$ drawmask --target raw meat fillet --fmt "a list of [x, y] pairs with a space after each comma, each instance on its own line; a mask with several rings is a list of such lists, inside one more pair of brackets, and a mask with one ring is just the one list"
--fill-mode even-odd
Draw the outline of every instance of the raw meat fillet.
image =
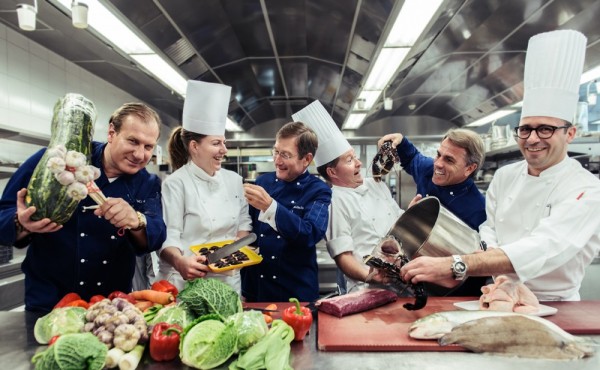
[[319, 310], [337, 317], [341, 317], [355, 313], [361, 312], [396, 301], [398, 297], [394, 292], [384, 289], [365, 289], [357, 292], [317, 301], [316, 304]]

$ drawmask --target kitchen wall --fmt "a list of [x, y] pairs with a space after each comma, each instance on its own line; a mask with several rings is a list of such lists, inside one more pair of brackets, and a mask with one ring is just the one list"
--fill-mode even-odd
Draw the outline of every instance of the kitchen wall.
[[[0, 23], [0, 128], [19, 132], [38, 137], [49, 138], [53, 106], [58, 99], [69, 92], [82, 94], [95, 103], [98, 113], [94, 133], [94, 140], [106, 141], [108, 120], [112, 112], [123, 103], [139, 100], [92, 74], [86, 70], [26, 38], [19, 33]], [[37, 150], [40, 146], [15, 141], [5, 138], [0, 138], [0, 162], [21, 163]], [[160, 145], [165, 148], [170, 129], [163, 124]], [[3, 190], [8, 178], [0, 179], [0, 191]]]

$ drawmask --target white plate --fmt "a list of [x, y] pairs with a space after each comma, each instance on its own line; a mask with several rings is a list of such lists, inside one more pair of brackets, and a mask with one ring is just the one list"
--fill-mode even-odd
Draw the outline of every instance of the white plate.
[[[460, 309], [471, 311], [480, 310], [479, 305], [479, 300], [472, 301], [454, 302], [454, 306]], [[529, 315], [540, 316], [540, 317], [554, 315], [559, 309], [552, 307], [546, 305], [540, 304], [539, 311]]]

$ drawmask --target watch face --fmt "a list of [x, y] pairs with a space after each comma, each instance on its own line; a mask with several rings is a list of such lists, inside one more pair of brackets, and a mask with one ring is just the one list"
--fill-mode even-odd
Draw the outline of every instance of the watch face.
[[464, 273], [466, 270], [466, 265], [463, 263], [465, 262], [456, 262], [454, 265], [454, 269], [455, 273]]

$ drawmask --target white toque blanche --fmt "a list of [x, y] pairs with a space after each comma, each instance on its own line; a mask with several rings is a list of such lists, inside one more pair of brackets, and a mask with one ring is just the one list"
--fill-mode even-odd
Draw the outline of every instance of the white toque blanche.
[[185, 130], [200, 134], [208, 135], [223, 136], [225, 133], [225, 128], [231, 93], [231, 87], [227, 85], [188, 80], [186, 95], [183, 108], [182, 119], [182, 126]]
[[559, 30], [539, 34], [530, 38], [527, 49], [524, 74], [524, 96], [521, 117], [538, 116], [544, 116], [558, 118], [572, 123], [576, 113], [579, 96], [579, 86], [584, 63], [587, 39], [581, 32], [570, 30]]
[[326, 164], [340, 156], [352, 148], [350, 144], [339, 129], [334, 121], [322, 105], [319, 100], [315, 101], [296, 113], [292, 115], [292, 119], [297, 122], [302, 122], [312, 129], [316, 133], [318, 140], [318, 147], [314, 159], [316, 167]]

